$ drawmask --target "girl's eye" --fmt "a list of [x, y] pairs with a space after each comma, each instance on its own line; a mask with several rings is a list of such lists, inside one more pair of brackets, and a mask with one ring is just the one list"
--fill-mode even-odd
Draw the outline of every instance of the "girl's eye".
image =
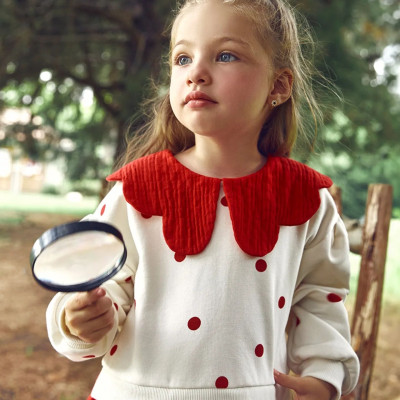
[[191, 61], [190, 57], [183, 55], [177, 57], [175, 62], [176, 62], [177, 65], [183, 66], [188, 64], [192, 62]]
[[239, 59], [237, 57], [230, 53], [224, 52], [226, 53], [222, 53], [217, 57], [217, 61], [224, 62], [224, 63], [236, 61]]

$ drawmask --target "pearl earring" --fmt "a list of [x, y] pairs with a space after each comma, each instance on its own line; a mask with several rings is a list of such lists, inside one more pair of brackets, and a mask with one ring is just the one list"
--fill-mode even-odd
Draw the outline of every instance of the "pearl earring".
[[271, 107], [276, 107], [278, 104], [277, 100], [273, 100], [271, 104], [273, 106]]

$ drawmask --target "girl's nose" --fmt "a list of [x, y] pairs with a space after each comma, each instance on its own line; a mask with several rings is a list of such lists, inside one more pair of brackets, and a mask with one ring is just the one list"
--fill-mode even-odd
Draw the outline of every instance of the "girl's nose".
[[187, 84], [189, 85], [193, 84], [200, 85], [206, 85], [210, 83], [211, 81], [211, 76], [209, 71], [204, 64], [195, 64], [193, 63], [188, 71], [187, 80]]

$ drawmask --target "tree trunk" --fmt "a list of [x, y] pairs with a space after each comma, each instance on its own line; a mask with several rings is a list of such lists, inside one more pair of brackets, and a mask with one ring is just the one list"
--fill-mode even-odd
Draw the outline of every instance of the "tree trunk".
[[337, 210], [340, 216], [342, 216], [343, 211], [342, 210], [342, 197], [341, 188], [338, 186], [334, 184], [328, 189], [333, 198], [337, 208]]

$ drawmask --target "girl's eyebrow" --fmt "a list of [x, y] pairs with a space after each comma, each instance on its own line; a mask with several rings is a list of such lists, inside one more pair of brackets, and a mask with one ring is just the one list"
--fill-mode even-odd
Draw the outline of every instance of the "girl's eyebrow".
[[[228, 42], [232, 42], [240, 45], [241, 46], [249, 48], [249, 43], [237, 37], [231, 37], [225, 36], [223, 37], [217, 38], [212, 41], [212, 44], [219, 45], [217, 44], [222, 44]], [[180, 45], [184, 45], [189, 46], [194, 45], [192, 44], [196, 43], [188, 40], [182, 39], [175, 43], [176, 44], [172, 47], [174, 48]]]

